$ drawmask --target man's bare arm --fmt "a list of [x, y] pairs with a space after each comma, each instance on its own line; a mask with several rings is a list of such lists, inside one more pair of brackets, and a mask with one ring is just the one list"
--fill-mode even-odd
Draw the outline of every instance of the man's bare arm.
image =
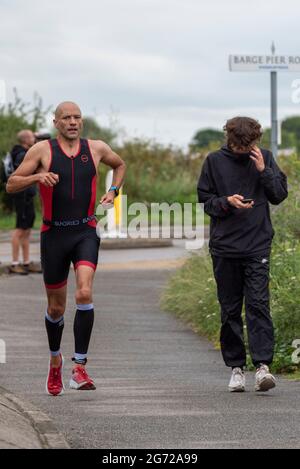
[[58, 176], [53, 173], [49, 173], [45, 172], [36, 173], [37, 169], [41, 167], [42, 159], [42, 152], [45, 147], [44, 142], [40, 142], [29, 149], [23, 161], [13, 174], [9, 177], [6, 187], [6, 191], [9, 193], [13, 193], [22, 191], [36, 183], [41, 183], [46, 186], [51, 187], [58, 182]]
[[112, 185], [114, 186], [121, 187], [124, 181], [125, 174], [126, 170], [126, 165], [119, 155], [118, 155], [105, 143], [101, 142], [101, 160], [105, 165], [110, 166], [113, 170], [113, 176]]
[[[110, 146], [101, 141], [94, 142], [92, 143], [96, 144], [96, 153], [98, 157], [98, 161], [103, 163], [113, 169], [113, 176], [112, 185], [119, 188], [123, 185], [126, 169], [126, 165], [124, 161], [110, 148]], [[115, 191], [111, 191], [106, 194], [100, 199], [100, 203], [108, 204], [114, 201], [115, 195]]]

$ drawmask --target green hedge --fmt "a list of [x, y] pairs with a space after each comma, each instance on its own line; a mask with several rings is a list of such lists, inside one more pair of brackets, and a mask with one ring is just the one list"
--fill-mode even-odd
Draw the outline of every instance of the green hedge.
[[[214, 342], [215, 346], [219, 349], [220, 309], [217, 299], [216, 287], [212, 270], [211, 259], [206, 249], [201, 255], [193, 254], [186, 262], [183, 267], [176, 272], [169, 282], [162, 296], [161, 306], [164, 310], [172, 312], [189, 324], [195, 332], [205, 336]], [[273, 368], [275, 372], [293, 371], [298, 369], [291, 362], [292, 349], [291, 345], [294, 339], [300, 338], [300, 243], [284, 243], [276, 243], [273, 247], [271, 265], [270, 285], [271, 293], [271, 309], [274, 322], [276, 339], [276, 347]]]

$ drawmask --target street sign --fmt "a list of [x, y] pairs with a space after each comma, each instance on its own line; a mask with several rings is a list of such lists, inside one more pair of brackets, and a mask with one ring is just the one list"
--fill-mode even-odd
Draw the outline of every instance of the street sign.
[[279, 71], [296, 72], [300, 72], [300, 55], [229, 55], [229, 71], [262, 72]]
[[270, 72], [271, 86], [271, 149], [275, 159], [277, 158], [278, 150], [278, 130], [277, 107], [277, 71], [296, 72], [300, 72], [300, 55], [276, 55], [274, 41], [271, 46], [271, 55], [229, 55], [229, 70], [233, 72]]

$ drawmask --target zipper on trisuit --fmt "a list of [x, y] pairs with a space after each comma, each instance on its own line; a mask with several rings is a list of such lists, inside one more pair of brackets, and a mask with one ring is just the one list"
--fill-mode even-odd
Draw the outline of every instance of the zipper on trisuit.
[[73, 201], [74, 198], [75, 187], [74, 172], [74, 156], [71, 156], [72, 168], [72, 180], [71, 197]]

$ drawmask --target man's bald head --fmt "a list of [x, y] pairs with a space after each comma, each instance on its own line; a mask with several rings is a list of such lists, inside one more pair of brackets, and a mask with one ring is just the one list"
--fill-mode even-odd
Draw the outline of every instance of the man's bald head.
[[31, 130], [27, 129], [23, 129], [25, 130], [21, 130], [17, 135], [17, 139], [19, 144], [25, 148], [28, 149], [35, 144], [35, 137], [34, 133]]
[[66, 101], [59, 104], [56, 109], [55, 112], [54, 124], [60, 136], [70, 141], [78, 140], [80, 137], [80, 133], [82, 129], [83, 125], [81, 111], [79, 107], [76, 103], [70, 101]]
[[70, 101], [66, 101], [61, 103], [56, 107], [54, 115], [55, 115], [55, 120], [59, 119], [63, 115], [66, 113], [69, 114], [69, 113], [73, 114], [76, 113], [81, 115], [81, 111], [79, 107], [76, 103]]

